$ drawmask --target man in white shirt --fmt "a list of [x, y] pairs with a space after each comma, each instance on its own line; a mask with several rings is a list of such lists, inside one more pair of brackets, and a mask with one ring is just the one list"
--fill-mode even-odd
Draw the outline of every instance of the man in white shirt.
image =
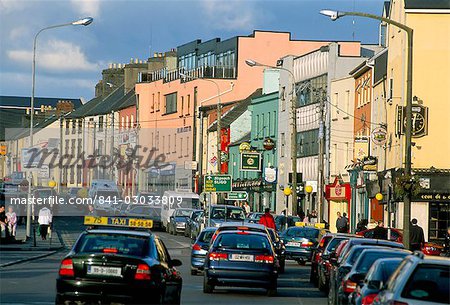
[[52, 214], [50, 210], [46, 207], [44, 207], [39, 211], [39, 215], [38, 222], [40, 226], [40, 233], [42, 240], [46, 240], [47, 236], [48, 230], [52, 222]]

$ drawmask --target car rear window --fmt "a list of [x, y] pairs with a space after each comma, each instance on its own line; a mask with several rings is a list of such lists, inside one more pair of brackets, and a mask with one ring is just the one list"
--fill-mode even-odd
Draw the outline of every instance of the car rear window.
[[346, 239], [344, 238], [334, 238], [330, 240], [326, 247], [325, 251], [326, 253], [330, 253], [334, 251], [340, 243], [342, 241]]
[[212, 230], [210, 231], [205, 231], [201, 232], [198, 238], [198, 240], [201, 242], [208, 243], [212, 240], [211, 239], [215, 232], [216, 231]]
[[142, 257], [148, 254], [148, 238], [144, 237], [116, 234], [84, 234], [78, 242], [75, 248], [75, 252], [79, 254], [106, 253], [110, 253]]
[[287, 233], [286, 235], [290, 237], [310, 238], [317, 238], [319, 234], [319, 230], [312, 229], [308, 229], [304, 228], [305, 229], [298, 228], [294, 228], [292, 229], [288, 229]]
[[391, 251], [393, 252], [373, 252], [363, 253], [359, 260], [358, 261], [356, 266], [355, 267], [356, 270], [362, 273], [366, 273], [377, 259], [385, 258], [402, 257], [409, 255], [409, 253], [405, 252], [397, 252]]
[[414, 299], [423, 301], [440, 303], [445, 304], [450, 304], [450, 270], [449, 266], [420, 264], [416, 269], [408, 281], [402, 293], [402, 297], [410, 299]]
[[270, 245], [267, 237], [261, 235], [251, 234], [245, 234], [229, 233], [227, 234], [219, 234], [219, 235], [215, 243], [215, 247], [229, 249], [243, 249], [262, 250], [266, 250], [270, 249]]

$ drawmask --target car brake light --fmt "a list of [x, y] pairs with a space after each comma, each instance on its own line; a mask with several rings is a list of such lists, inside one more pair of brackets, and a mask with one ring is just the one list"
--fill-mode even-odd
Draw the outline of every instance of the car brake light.
[[312, 242], [302, 242], [301, 245], [301, 247], [310, 247], [314, 245], [314, 243]]
[[103, 251], [103, 253], [116, 253], [119, 251], [115, 248], [104, 248]]
[[368, 295], [364, 297], [363, 297], [362, 301], [362, 305], [370, 305], [372, 304], [374, 300], [377, 295], [378, 294], [370, 294]]
[[196, 244], [194, 244], [192, 248], [192, 250], [196, 251], [200, 251], [201, 249], [200, 245]]
[[137, 267], [137, 269], [135, 275], [135, 280], [150, 280], [151, 278], [150, 271], [150, 267], [146, 264], [139, 264]]
[[237, 230], [248, 230], [248, 227], [243, 226], [239, 226], [238, 228], [237, 226]]
[[345, 293], [352, 293], [356, 288], [357, 284], [354, 282], [350, 280], [346, 280], [342, 282], [342, 285]]
[[255, 262], [262, 263], [273, 263], [274, 261], [274, 257], [271, 255], [257, 255], [255, 258]]
[[237, 234], [242, 235], [247, 235], [250, 233], [243, 231], [239, 231], [241, 232], [237, 232]]
[[215, 261], [226, 260], [228, 259], [228, 255], [225, 253], [211, 252], [209, 255], [209, 259]]
[[72, 259], [68, 258], [69, 259], [64, 259], [61, 263], [59, 274], [61, 276], [73, 277], [74, 275], [73, 263]]

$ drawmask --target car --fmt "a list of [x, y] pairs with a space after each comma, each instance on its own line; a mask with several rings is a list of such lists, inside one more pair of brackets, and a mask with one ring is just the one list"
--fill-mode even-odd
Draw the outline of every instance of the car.
[[252, 213], [246, 218], [246, 222], [253, 223], [258, 223], [260, 219], [264, 213], [258, 212], [254, 212]]
[[373, 305], [381, 305], [396, 304], [401, 305], [405, 304], [412, 305], [427, 305], [450, 304], [450, 259], [442, 257], [428, 256], [423, 255], [423, 253], [417, 251], [413, 254], [405, 258], [389, 279], [385, 286], [374, 299]]
[[212, 242], [214, 241], [218, 234], [224, 231], [236, 231], [234, 230], [248, 231], [259, 232], [267, 234], [270, 237], [268, 230], [268, 228], [263, 225], [259, 224], [250, 223], [234, 222], [227, 222], [225, 223], [221, 223], [219, 227], [216, 230], [212, 238]]
[[286, 259], [294, 260], [303, 265], [308, 261], [311, 261], [312, 256], [313, 248], [317, 246], [319, 240], [325, 233], [325, 231], [317, 228], [309, 227], [290, 227], [281, 233], [280, 237], [284, 244], [286, 248]]
[[317, 285], [318, 277], [318, 266], [319, 260], [322, 255], [324, 250], [328, 243], [333, 237], [333, 233], [328, 233], [323, 236], [317, 246], [313, 249], [311, 263], [310, 282], [314, 284], [315, 285]]
[[100, 216], [109, 216], [114, 215], [114, 209], [116, 209], [118, 205], [120, 205], [123, 201], [118, 190], [116, 189], [98, 189], [94, 190], [90, 190], [92, 200], [93, 198], [92, 203], [96, 212]]
[[279, 264], [278, 272], [280, 273], [280, 274], [285, 272], [285, 262], [286, 258], [285, 253], [286, 249], [284, 244], [282, 240], [280, 238], [278, 234], [274, 229], [270, 228], [266, 228], [273, 243], [273, 244]]
[[384, 286], [388, 279], [401, 263], [404, 258], [382, 258], [377, 260], [376, 260], [367, 273], [362, 285], [357, 286], [355, 291], [350, 299], [352, 300], [354, 305], [370, 305], [381, 290]]
[[[229, 205], [213, 205], [213, 206], [206, 210], [206, 214], [205, 221], [206, 221], [205, 226], [215, 227], [219, 227], [222, 223], [231, 222], [240, 222], [244, 223], [245, 219], [245, 213], [243, 208]], [[211, 213], [211, 217], [209, 219], [209, 212]]]
[[[390, 236], [389, 240], [391, 241], [395, 241], [401, 243], [403, 242], [403, 236], [402, 232], [398, 229], [394, 228], [386, 228], [386, 231], [388, 235], [390, 230]], [[373, 238], [374, 234], [374, 228], [370, 229], [369, 229], [357, 232], [356, 234], [362, 236], [366, 238]]]
[[[81, 234], [68, 254], [64, 256], [61, 262], [56, 283], [56, 304], [60, 305], [68, 303], [105, 303], [150, 304], [180, 304], [182, 284], [182, 278], [176, 267], [181, 265], [181, 261], [171, 258], [162, 240], [148, 230], [130, 229], [139, 225], [144, 228], [151, 227], [149, 220], [141, 220], [113, 217], [97, 217], [85, 216], [85, 225], [95, 225], [95, 228], [87, 230]], [[124, 224], [117, 227], [98, 227], [99, 218], [101, 223], [113, 224]]]
[[328, 296], [329, 304], [335, 304], [337, 301], [337, 293], [339, 285], [344, 277], [350, 270], [361, 252], [367, 248], [374, 247], [389, 247], [397, 249], [403, 249], [403, 245], [396, 242], [375, 239], [357, 238], [350, 238], [343, 247], [338, 258], [331, 260], [333, 266], [330, 271], [329, 282], [329, 291]]
[[189, 217], [193, 210], [188, 208], [177, 208], [179, 209], [175, 209], [171, 217], [169, 218], [170, 220], [168, 224], [168, 229], [170, 234], [175, 234], [175, 235], [179, 233], [184, 234], [185, 229], [186, 227], [186, 223]]
[[205, 227], [204, 223], [206, 222], [204, 220], [205, 214], [204, 210], [203, 212], [198, 215], [190, 225], [190, 238], [193, 240], [195, 240], [198, 236], [200, 233]]
[[199, 235], [195, 241], [192, 247], [191, 254], [191, 275], [195, 275], [199, 272], [203, 270], [205, 262], [206, 255], [208, 251], [210, 244], [211, 239], [217, 229], [214, 227], [210, 227], [204, 229]]
[[[327, 244], [325, 245], [321, 255], [317, 259], [317, 285], [320, 291], [326, 291], [328, 288], [329, 277], [331, 268], [331, 260], [336, 254], [336, 250], [341, 243], [351, 238], [356, 236], [352, 234], [342, 233], [330, 233], [324, 236], [331, 236], [331, 238]], [[311, 270], [311, 275], [313, 272]]]
[[302, 220], [300, 217], [296, 216], [287, 216], [287, 217], [284, 215], [275, 215], [274, 217], [276, 228], [277, 231], [280, 232], [284, 231], [286, 228], [286, 226], [289, 227], [295, 226], [295, 223], [298, 222], [302, 222]]
[[358, 257], [348, 273], [343, 277], [342, 281], [339, 285], [337, 292], [337, 298], [338, 304], [344, 305], [349, 303], [349, 295], [353, 293], [359, 285], [361, 285], [369, 269], [376, 260], [382, 258], [394, 258], [396, 257], [403, 258], [412, 253], [407, 250], [396, 249], [380, 247], [371, 247], [361, 246], [367, 248], [356, 257]]
[[170, 223], [170, 216], [172, 216], [176, 208], [200, 209], [199, 195], [194, 193], [190, 191], [165, 191], [162, 197], [156, 197], [155, 202], [159, 203], [160, 201], [162, 204], [161, 217], [164, 229], [169, 233], [168, 227]]
[[184, 234], [185, 237], [191, 237], [192, 229], [194, 227], [198, 217], [199, 216], [203, 214], [203, 210], [193, 210], [190, 215], [188, 219], [187, 218], [186, 226]]
[[213, 242], [208, 252], [204, 267], [203, 293], [212, 293], [217, 286], [222, 286], [264, 288], [269, 296], [274, 296], [277, 292], [277, 280], [278, 276], [277, 267], [278, 263], [275, 252], [271, 241], [267, 234], [259, 232], [235, 230], [237, 231], [222, 231]]
[[138, 204], [140, 205], [134, 204], [128, 206], [123, 213], [123, 216], [136, 218], [151, 219], [153, 222], [153, 229], [157, 229], [161, 230], [162, 228], [161, 218], [160, 214], [161, 208], [158, 206], [144, 205]]

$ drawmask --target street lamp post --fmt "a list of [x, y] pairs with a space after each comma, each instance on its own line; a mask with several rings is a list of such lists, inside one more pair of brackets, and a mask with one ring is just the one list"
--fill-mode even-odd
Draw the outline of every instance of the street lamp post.
[[[407, 33], [407, 42], [408, 46], [407, 53], [406, 99], [406, 111], [405, 115], [406, 119], [405, 134], [405, 177], [411, 177], [411, 171], [412, 163], [411, 159], [412, 125], [412, 73], [413, 63], [412, 59], [413, 49], [413, 29], [403, 24], [387, 18], [371, 14], [358, 12], [347, 12], [328, 10], [321, 10], [320, 14], [330, 17], [333, 21], [344, 16], [358, 16], [377, 20], [391, 24], [403, 30]], [[403, 242], [406, 249], [410, 249], [410, 241], [409, 241], [411, 209], [411, 196], [410, 192], [405, 192], [403, 199], [403, 236], [404, 234]]]
[[[43, 28], [37, 32], [34, 38], [33, 45], [32, 73], [32, 87], [30, 107], [31, 108], [30, 117], [30, 136], [29, 147], [32, 148], [33, 146], [33, 140], [34, 108], [35, 86], [35, 79], [36, 53], [37, 39], [40, 33], [50, 29], [68, 26], [74, 25], [78, 25], [87, 26], [93, 22], [93, 17], [87, 17], [73, 22], [50, 26]], [[31, 206], [29, 201], [27, 205], [26, 237], [29, 238], [31, 233]], [[28, 175], [28, 199], [31, 200], [31, 185], [33, 176], [31, 170]]]
[[296, 86], [295, 77], [292, 71], [288, 69], [281, 67], [272, 66], [260, 63], [250, 59], [248, 59], [245, 61], [248, 66], [253, 67], [257, 66], [270, 68], [273, 69], [287, 71], [292, 78], [292, 97], [291, 101], [292, 121], [293, 130], [291, 136], [291, 144], [292, 176], [292, 190], [293, 188], [292, 197], [292, 214], [295, 216], [297, 213], [297, 183], [298, 185], [297, 176], [297, 131], [296, 108], [297, 91]]

